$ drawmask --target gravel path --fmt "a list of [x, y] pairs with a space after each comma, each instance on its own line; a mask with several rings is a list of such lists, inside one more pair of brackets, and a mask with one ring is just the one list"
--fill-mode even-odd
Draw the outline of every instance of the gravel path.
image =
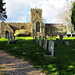
[[31, 64], [26, 61], [23, 61], [23, 60], [10, 55], [11, 54], [9, 54], [5, 52], [0, 50], [0, 74], [1, 75], [1, 73], [3, 73], [9, 75], [47, 75], [43, 73], [39, 70], [35, 68], [31, 65], [29, 65]]

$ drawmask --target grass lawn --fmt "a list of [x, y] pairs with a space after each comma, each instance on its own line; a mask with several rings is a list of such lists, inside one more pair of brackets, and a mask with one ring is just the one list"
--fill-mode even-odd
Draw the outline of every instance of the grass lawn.
[[[54, 47], [55, 53], [54, 55], [56, 56], [52, 57], [49, 57], [47, 58], [43, 56], [42, 52], [45, 52], [46, 54], [45, 50], [33, 41], [32, 37], [16, 37], [16, 43], [14, 44], [7, 44], [7, 39], [3, 38], [0, 38], [0, 49], [5, 51], [11, 54], [12, 55], [13, 55], [20, 58], [28, 61], [36, 67], [39, 68], [48, 75], [75, 75], [75, 38], [69, 38], [71, 37], [67, 38], [64, 38], [65, 41], [67, 39], [70, 40], [70, 46], [66, 46], [64, 40], [63, 43], [56, 42], [54, 39], [54, 45], [55, 43]], [[22, 41], [22, 43], [19, 42]]]

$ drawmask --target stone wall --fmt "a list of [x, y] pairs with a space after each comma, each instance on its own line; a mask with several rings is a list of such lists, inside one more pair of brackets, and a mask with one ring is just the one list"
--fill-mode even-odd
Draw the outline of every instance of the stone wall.
[[53, 36], [52, 35], [54, 36], [61, 35], [66, 35], [67, 33], [67, 26], [65, 26], [62, 24], [48, 24], [50, 25], [46, 25], [45, 28], [45, 35]]

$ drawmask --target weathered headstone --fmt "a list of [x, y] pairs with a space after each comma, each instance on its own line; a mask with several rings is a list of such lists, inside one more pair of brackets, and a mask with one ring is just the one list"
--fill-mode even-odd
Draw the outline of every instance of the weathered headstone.
[[50, 40], [49, 43], [48, 49], [50, 53], [51, 51], [51, 55], [54, 56], [54, 41]]
[[43, 35], [43, 48], [45, 48], [45, 37]]
[[47, 37], [45, 40], [45, 51], [47, 48]]
[[63, 40], [63, 35], [60, 35], [60, 41], [62, 44]]
[[8, 36], [8, 45], [10, 42], [10, 36]]
[[65, 40], [65, 43], [68, 47], [69, 45], [69, 40]]
[[40, 35], [39, 38], [39, 45], [42, 46], [42, 40]]

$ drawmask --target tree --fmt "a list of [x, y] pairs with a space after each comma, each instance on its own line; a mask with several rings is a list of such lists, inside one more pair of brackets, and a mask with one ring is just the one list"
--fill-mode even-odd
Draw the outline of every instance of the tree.
[[1, 21], [5, 21], [6, 18], [7, 20], [6, 9], [5, 7], [4, 9], [4, 5], [7, 3], [3, 2], [3, 0], [0, 0], [0, 19]]
[[73, 5], [71, 18], [72, 23], [75, 29], [75, 3], [74, 1]]
[[18, 36], [20, 34], [28, 35], [28, 30], [26, 29], [27, 30], [21, 29], [20, 30], [16, 30], [14, 36]]
[[67, 32], [68, 30], [71, 34], [71, 36], [72, 38], [72, 34], [74, 30], [74, 28], [71, 22], [71, 18], [72, 10], [71, 11], [72, 7], [72, 2], [71, 1], [67, 3], [66, 2], [66, 6], [65, 4], [63, 11], [64, 10], [63, 12], [58, 15], [59, 19], [61, 20], [63, 24], [67, 26]]

